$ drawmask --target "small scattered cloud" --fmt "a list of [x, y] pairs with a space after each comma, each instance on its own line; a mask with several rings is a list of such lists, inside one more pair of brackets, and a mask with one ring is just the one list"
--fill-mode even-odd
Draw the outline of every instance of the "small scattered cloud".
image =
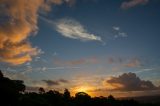
[[56, 52], [55, 52], [51, 55], [56, 56], [59, 54]]
[[112, 64], [117, 64], [115, 63], [122, 64], [124, 62], [124, 61], [125, 60], [120, 57], [110, 57], [107, 59], [107, 63]]
[[94, 34], [88, 32], [84, 27], [84, 26], [77, 21], [72, 19], [66, 18], [62, 19], [61, 19], [57, 21], [55, 25], [56, 27], [56, 31], [58, 32], [65, 37], [73, 39], [77, 39], [83, 41], [98, 41], [102, 42], [102, 41], [101, 37]]
[[128, 37], [127, 33], [122, 31], [120, 27], [116, 26], [113, 26], [112, 28], [114, 32], [112, 33], [114, 33], [114, 37], [115, 39], [118, 38], [123, 38]]
[[107, 63], [110, 64], [117, 64], [123, 67], [133, 68], [140, 67], [143, 65], [142, 62], [143, 61], [139, 58], [135, 57], [131, 58], [127, 58], [126, 60], [126, 58], [118, 57], [111, 57], [107, 58]]
[[138, 58], [134, 58], [132, 59], [127, 63], [123, 65], [125, 66], [128, 67], [140, 67], [142, 64]]
[[104, 84], [106, 87], [106, 89], [114, 90], [127, 91], [139, 91], [152, 90], [156, 90], [159, 88], [155, 86], [152, 82], [148, 80], [146, 81], [141, 79], [134, 73], [125, 73], [117, 77], [112, 77], [106, 80], [105, 80]]
[[126, 1], [121, 4], [121, 8], [124, 9], [126, 9], [134, 7], [140, 5], [144, 5], [148, 3], [150, 1], [148, 0], [128, 0], [130, 1]]
[[113, 29], [117, 31], [121, 30], [120, 29], [120, 27], [114, 26], [113, 25]]

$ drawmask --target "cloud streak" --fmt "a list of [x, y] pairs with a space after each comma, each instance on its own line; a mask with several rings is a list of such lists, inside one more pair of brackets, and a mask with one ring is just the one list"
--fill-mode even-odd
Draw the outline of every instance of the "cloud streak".
[[71, 60], [55, 59], [54, 62], [54, 64], [60, 66], [75, 66], [84, 65], [87, 64], [85, 65], [90, 64], [98, 64], [99, 63], [99, 59], [96, 57], [87, 57], [89, 58], [85, 57], [87, 58], [83, 58]]
[[84, 27], [85, 26], [81, 25], [78, 21], [72, 19], [66, 18], [62, 19], [61, 19], [57, 21], [55, 25], [56, 27], [56, 31], [58, 32], [65, 37], [73, 39], [77, 39], [83, 41], [98, 41], [102, 42], [102, 41], [101, 37], [88, 32]]
[[123, 9], [127, 9], [140, 5], [144, 5], [148, 3], [150, 1], [148, 0], [129, 0], [131, 1], [126, 1], [121, 4], [121, 8]]

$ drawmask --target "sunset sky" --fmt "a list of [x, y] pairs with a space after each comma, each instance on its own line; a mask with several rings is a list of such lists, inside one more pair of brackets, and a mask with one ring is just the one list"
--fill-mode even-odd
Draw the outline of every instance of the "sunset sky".
[[0, 0], [0, 68], [5, 75], [10, 78], [24, 80], [27, 90], [34, 91], [41, 87], [45, 88], [46, 90], [53, 89], [62, 91], [66, 88], [70, 90], [73, 95], [76, 92], [84, 91], [92, 96], [107, 96], [110, 94], [117, 97], [131, 96], [152, 95], [160, 94], [160, 12], [159, 14], [160, 6], [160, 0]]

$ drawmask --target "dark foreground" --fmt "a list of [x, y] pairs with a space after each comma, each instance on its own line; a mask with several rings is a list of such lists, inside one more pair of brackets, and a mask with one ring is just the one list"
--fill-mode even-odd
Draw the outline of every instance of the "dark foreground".
[[93, 98], [87, 94], [83, 92], [79, 92], [73, 97], [70, 96], [70, 92], [66, 89], [65, 89], [64, 93], [59, 93], [61, 92], [51, 90], [47, 92], [42, 88], [39, 89], [39, 93], [28, 93], [24, 92], [25, 90], [25, 86], [23, 83], [23, 81], [17, 80], [11, 80], [8, 78], [4, 77], [0, 70], [0, 106], [160, 106], [160, 101], [159, 101], [155, 103], [150, 103], [144, 102], [146, 103], [141, 103], [132, 99], [118, 100], [116, 99], [112, 96], [111, 95], [107, 97], [95, 97]]

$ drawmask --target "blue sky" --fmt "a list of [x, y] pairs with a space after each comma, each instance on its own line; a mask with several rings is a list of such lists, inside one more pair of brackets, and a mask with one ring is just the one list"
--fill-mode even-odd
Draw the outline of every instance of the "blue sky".
[[[127, 85], [123, 82], [112, 82], [113, 76], [120, 80], [124, 73], [135, 73], [137, 77], [139, 77], [141, 82], [149, 80], [154, 85], [156, 89], [160, 87], [160, 59], [159, 61], [160, 53], [159, 47], [160, 31], [159, 29], [160, 25], [160, 15], [158, 10], [160, 10], [160, 4], [159, 0], [121, 0], [117, 1], [111, 0], [70, 0], [66, 1], [60, 0], [51, 0], [50, 4], [45, 4], [45, 1], [41, 4], [35, 4], [39, 7], [44, 5], [50, 8], [50, 11], [45, 9], [35, 9], [33, 6], [33, 10], [37, 10], [29, 17], [35, 21], [35, 23], [31, 21], [28, 22], [29, 18], [19, 22], [15, 21], [15, 25], [19, 23], [23, 29], [19, 32], [18, 27], [13, 33], [14, 27], [9, 27], [2, 28], [3, 26], [12, 23], [11, 19], [15, 20], [19, 20], [22, 18], [16, 18], [12, 9], [8, 12], [13, 13], [9, 16], [5, 14], [0, 14], [0, 30], [2, 33], [0, 36], [4, 43], [0, 44], [0, 65], [3, 72], [12, 79], [19, 79], [23, 80], [27, 86], [34, 87], [38, 87], [42, 86], [46, 89], [58, 89], [69, 88], [72, 92], [77, 91], [85, 91], [92, 94], [105, 96], [108, 94], [103, 92], [108, 92], [108, 89], [114, 91], [109, 91], [117, 96], [123, 95], [128, 97]], [[27, 49], [20, 50], [5, 45], [7, 41], [3, 40], [4, 36], [7, 36], [10, 43], [10, 45], [15, 45], [15, 39], [21, 38], [23, 36], [27, 36], [24, 39], [17, 41], [17, 45], [27, 44]], [[43, 80], [59, 81], [60, 84], [50, 86]], [[0, 6], [2, 13], [8, 8], [4, 6], [5, 2], [0, 2]], [[137, 88], [132, 91], [139, 91], [143, 92], [142, 95], [146, 95], [146, 92]], [[24, 26], [26, 21], [32, 26], [28, 28]], [[18, 55], [11, 55], [13, 51], [17, 51], [19, 50]], [[21, 55], [29, 57], [28, 59], [22, 59]], [[156, 90], [149, 87], [146, 83], [144, 84], [150, 90]], [[60, 79], [64, 79], [68, 83], [63, 83]], [[19, 38], [17, 34], [12, 34], [16, 32], [21, 34]], [[27, 31], [30, 33], [25, 33], [25, 32], [27, 28], [32, 30]], [[8, 17], [8, 21], [4, 21], [4, 17]], [[25, 61], [17, 61], [18, 57]], [[19, 13], [23, 15], [31, 13], [28, 10], [29, 13]], [[129, 79], [133, 74], [127, 74]], [[15, 8], [19, 4], [14, 4]], [[101, 89], [102, 91], [97, 91], [97, 89]], [[138, 94], [135, 92], [133, 96]], [[5, 47], [1, 47], [2, 44]], [[23, 54], [23, 50], [26, 50]], [[96, 88], [98, 84], [99, 88]], [[79, 90], [76, 88], [82, 88]], [[153, 92], [148, 94], [154, 94]], [[104, 83], [108, 82], [107, 85]]]

